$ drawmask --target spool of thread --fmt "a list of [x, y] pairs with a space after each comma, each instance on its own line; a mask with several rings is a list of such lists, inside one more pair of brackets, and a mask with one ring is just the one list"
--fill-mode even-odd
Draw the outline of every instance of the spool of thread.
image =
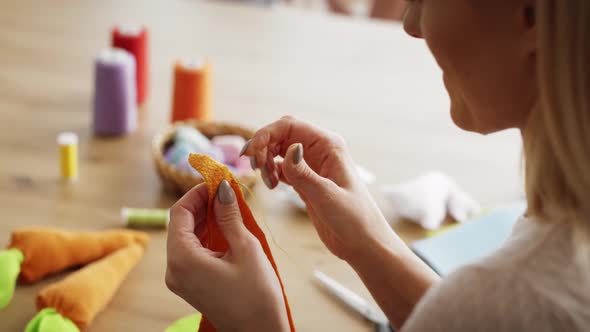
[[137, 107], [135, 99], [136, 94], [135, 71], [135, 61], [132, 55], [126, 51], [119, 49], [108, 49], [101, 51], [95, 62], [94, 121], [94, 130], [97, 135], [112, 136], [116, 136], [128, 133], [135, 130], [137, 126]]
[[148, 227], [153, 228], [166, 228], [169, 222], [170, 218], [169, 209], [149, 209], [135, 208], [123, 207], [121, 210], [121, 216], [124, 223], [127, 227], [140, 228]]
[[203, 58], [191, 61], [179, 61], [175, 64], [174, 71], [174, 79], [172, 109], [172, 122], [194, 119], [201, 121], [207, 121], [212, 119], [212, 84], [211, 80], [212, 72], [211, 64]]
[[65, 180], [69, 182], [74, 182], [78, 180], [78, 137], [76, 134], [69, 132], [65, 132], [59, 134], [57, 138], [57, 142], [59, 146], [60, 160], [60, 169], [61, 177]]
[[136, 68], [135, 78], [136, 82], [136, 96], [137, 104], [142, 105], [148, 97], [149, 79], [149, 74], [148, 70], [149, 66], [148, 51], [148, 32], [145, 27], [137, 26], [131, 26], [121, 25], [112, 29], [112, 47], [126, 50], [134, 56], [137, 65]]

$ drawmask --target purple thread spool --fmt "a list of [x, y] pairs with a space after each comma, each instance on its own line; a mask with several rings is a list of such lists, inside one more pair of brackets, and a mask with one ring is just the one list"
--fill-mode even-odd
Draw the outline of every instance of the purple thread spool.
[[135, 130], [137, 126], [137, 120], [138, 114], [136, 100], [136, 86], [135, 75], [136, 65], [134, 57], [129, 53], [121, 49], [112, 48], [101, 51], [95, 62], [95, 84], [94, 107], [94, 131], [96, 135], [107, 136], [116, 136], [125, 134]]

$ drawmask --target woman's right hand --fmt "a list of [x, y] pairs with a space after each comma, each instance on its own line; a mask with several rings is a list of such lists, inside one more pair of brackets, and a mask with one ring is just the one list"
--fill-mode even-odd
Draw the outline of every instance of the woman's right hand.
[[[395, 235], [357, 174], [355, 165], [349, 155], [344, 141], [340, 136], [293, 117], [287, 116], [259, 130], [245, 146], [242, 153], [250, 157], [253, 167], [260, 169], [265, 183], [271, 189], [277, 186], [280, 180], [292, 186], [302, 198], [321, 239], [332, 253], [347, 261], [360, 255], [369, 242], [377, 241], [383, 244], [390, 243]], [[285, 159], [278, 163], [273, 160], [278, 155]]]

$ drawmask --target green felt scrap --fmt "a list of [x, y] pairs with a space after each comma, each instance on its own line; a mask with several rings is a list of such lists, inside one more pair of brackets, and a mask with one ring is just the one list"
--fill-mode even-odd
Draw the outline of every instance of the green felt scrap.
[[24, 332], [80, 332], [77, 326], [70, 320], [60, 315], [55, 309], [51, 308], [45, 308], [38, 313], [27, 325]]
[[17, 249], [8, 249], [6, 250], [0, 251], [0, 309], [5, 308], [10, 302], [13, 296], [16, 285], [16, 283], [24, 257], [23, 253]]
[[182, 318], [178, 320], [165, 330], [165, 332], [194, 332], [198, 330], [201, 321], [202, 315], [199, 313], [198, 313]]

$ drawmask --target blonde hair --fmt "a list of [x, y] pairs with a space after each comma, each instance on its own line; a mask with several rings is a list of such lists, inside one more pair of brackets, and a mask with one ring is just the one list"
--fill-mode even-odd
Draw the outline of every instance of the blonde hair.
[[574, 224], [576, 248], [587, 253], [590, 247], [590, 0], [537, 0], [536, 23], [539, 49], [537, 53], [539, 90], [540, 95], [538, 108], [532, 112], [524, 136], [525, 172], [526, 189], [529, 208], [528, 213], [541, 221], [568, 222]]

